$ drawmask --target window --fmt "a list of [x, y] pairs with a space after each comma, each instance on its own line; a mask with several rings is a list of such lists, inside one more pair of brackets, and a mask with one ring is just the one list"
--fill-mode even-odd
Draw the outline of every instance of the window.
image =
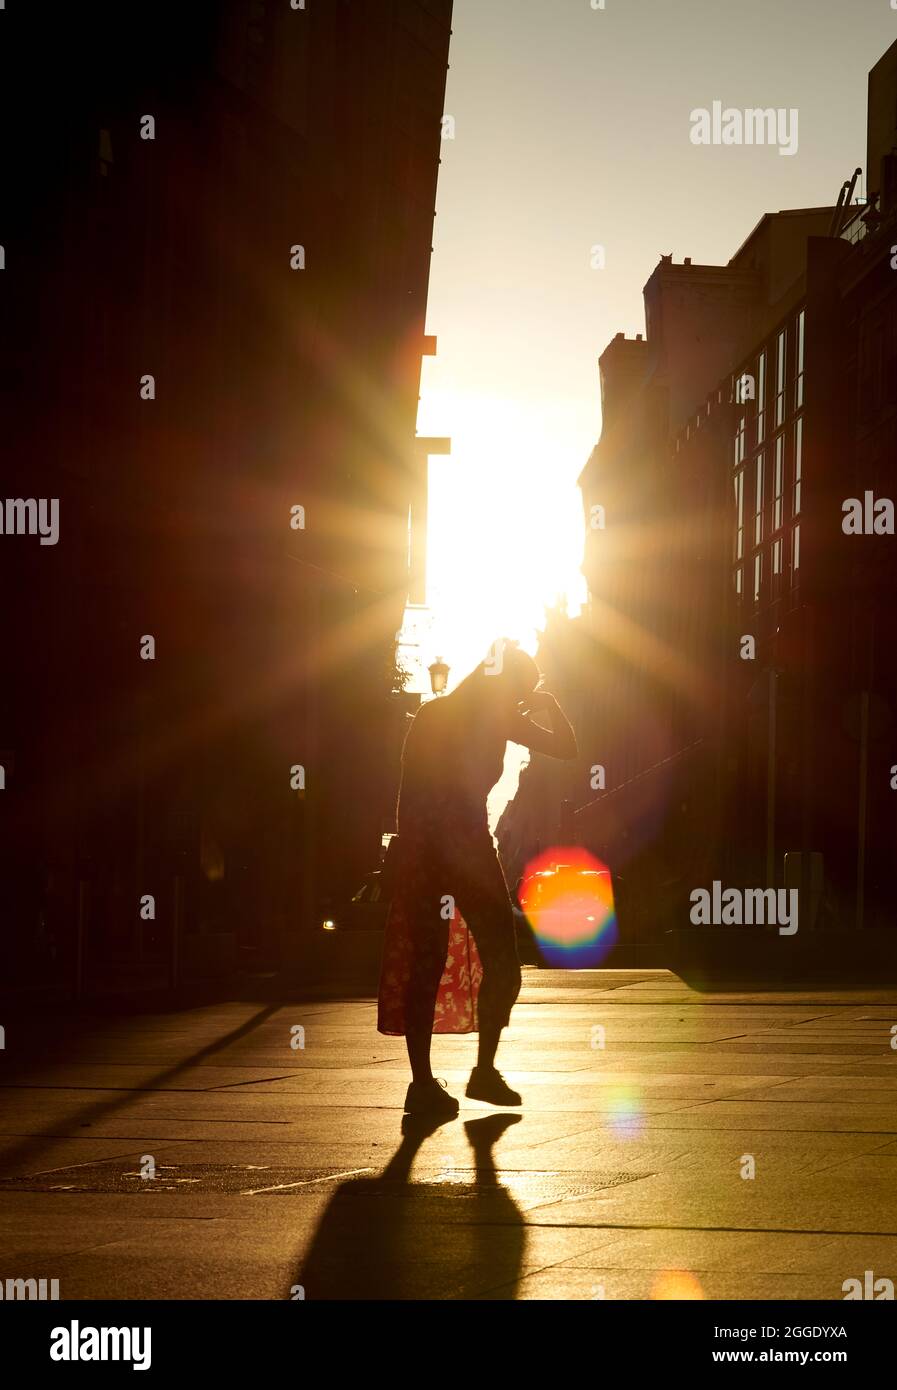
[[746, 449], [746, 418], [743, 414], [739, 420], [735, 437], [735, 466], [737, 469], [744, 460]]
[[757, 441], [760, 445], [765, 440], [766, 372], [766, 354], [765, 350], [759, 354], [758, 362], [757, 385]]
[[799, 568], [800, 562], [800, 524], [794, 526], [792, 537], [792, 569], [795, 574]]
[[764, 456], [761, 451], [756, 460], [755, 487], [754, 546], [759, 545], [763, 538], [763, 488]]
[[784, 434], [779, 434], [775, 442], [774, 497], [773, 531], [777, 531], [782, 527], [784, 518]]
[[803, 417], [798, 417], [794, 426], [794, 472], [793, 495], [793, 516], [798, 516], [801, 508], [802, 433]]
[[759, 604], [762, 584], [762, 553], [758, 552], [754, 558], [754, 602]]
[[801, 409], [803, 405], [804, 379], [804, 347], [805, 313], [803, 309], [798, 316], [796, 323], [796, 345], [795, 410]]
[[736, 560], [742, 560], [744, 553], [744, 472], [740, 471], [735, 477], [735, 487], [737, 522], [735, 556]]
[[787, 339], [787, 333], [784, 329], [778, 334], [776, 349], [776, 387], [775, 410], [775, 424], [778, 428], [784, 423], [785, 411], [786, 367]]
[[778, 538], [774, 543], [773, 548], [773, 576], [779, 576], [782, 572], [782, 567], [783, 545], [782, 538]]

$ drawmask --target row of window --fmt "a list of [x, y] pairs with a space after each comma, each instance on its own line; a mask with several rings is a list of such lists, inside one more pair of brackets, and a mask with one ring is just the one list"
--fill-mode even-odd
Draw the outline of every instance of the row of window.
[[[736, 467], [748, 452], [765, 440], [771, 417], [775, 428], [781, 428], [787, 416], [801, 410], [804, 404], [805, 313], [802, 309], [795, 319], [790, 333], [787, 325], [779, 331], [774, 340], [760, 352], [752, 367], [733, 377], [730, 383], [731, 398], [744, 407], [736, 437]], [[699, 431], [704, 420], [709, 417], [715, 404], [723, 404], [725, 391], [721, 387], [686, 425], [676, 442], [676, 452]], [[774, 368], [774, 378], [769, 375], [768, 364], [771, 358]], [[770, 385], [774, 381], [774, 394], [770, 400]], [[789, 349], [793, 355], [789, 363]], [[791, 370], [789, 391], [789, 364]]]
[[[802, 411], [804, 404], [804, 368], [805, 314], [803, 310], [796, 317], [790, 333], [787, 325], [776, 334], [774, 343], [762, 348], [751, 371], [747, 370], [733, 378], [733, 399], [743, 407], [736, 434], [735, 466], [739, 465], [748, 453], [766, 442], [771, 420], [773, 429], [781, 429], [787, 417]], [[770, 379], [768, 363], [771, 357], [775, 375]], [[770, 393], [770, 384], [774, 384], [774, 391]]]
[[734, 440], [734, 478], [736, 521], [734, 544], [734, 582], [737, 595], [750, 597], [755, 604], [780, 597], [788, 573], [792, 588], [797, 583], [800, 564], [800, 528], [803, 440], [805, 313], [802, 309], [793, 321], [783, 327], [733, 383], [733, 397], [741, 407]]

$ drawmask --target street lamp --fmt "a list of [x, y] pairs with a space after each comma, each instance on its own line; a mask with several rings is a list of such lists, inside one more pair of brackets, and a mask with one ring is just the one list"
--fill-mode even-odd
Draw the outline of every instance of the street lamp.
[[435, 660], [428, 668], [430, 677], [432, 693], [437, 696], [445, 693], [450, 667], [439, 657]]

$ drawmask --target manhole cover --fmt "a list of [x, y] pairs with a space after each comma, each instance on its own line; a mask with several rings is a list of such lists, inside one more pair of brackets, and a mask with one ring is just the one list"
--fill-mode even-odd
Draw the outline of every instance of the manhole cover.
[[415, 1177], [420, 1186], [431, 1190], [436, 1185], [444, 1196], [479, 1197], [486, 1196], [498, 1187], [504, 1189], [525, 1205], [542, 1205], [553, 1202], [587, 1197], [601, 1191], [650, 1177], [651, 1173], [615, 1171], [566, 1171], [499, 1170], [494, 1174], [485, 1174], [473, 1169], [445, 1169], [438, 1174]]
[[151, 1195], [183, 1193], [256, 1196], [313, 1195], [337, 1186], [345, 1193], [362, 1197], [442, 1199], [481, 1199], [502, 1189], [524, 1204], [538, 1204], [586, 1197], [594, 1193], [652, 1176], [646, 1172], [500, 1170], [496, 1172], [459, 1167], [415, 1171], [411, 1184], [381, 1176], [378, 1169], [369, 1167], [345, 1170], [245, 1165], [155, 1165], [154, 1176], [143, 1176], [139, 1165], [122, 1166], [120, 1162], [106, 1162], [1, 1180], [0, 1191]]

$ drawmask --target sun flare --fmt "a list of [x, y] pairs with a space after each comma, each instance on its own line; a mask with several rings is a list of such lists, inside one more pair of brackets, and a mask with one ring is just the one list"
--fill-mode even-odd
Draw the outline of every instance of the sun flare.
[[583, 541], [583, 518], [576, 480], [584, 460], [580, 441], [563, 435], [557, 414], [533, 403], [435, 390], [426, 397], [426, 412], [436, 428], [452, 437], [452, 456], [431, 458], [429, 469], [428, 594], [433, 655], [442, 655], [451, 667], [450, 688], [480, 661], [495, 638], [508, 635], [533, 654], [546, 609], [563, 600], [571, 613], [577, 612], [586, 590], [580, 571]]
[[[440, 388], [424, 392], [418, 433], [451, 435], [451, 456], [430, 458], [426, 608], [407, 612], [400, 656], [412, 674], [407, 688], [430, 698], [427, 666], [439, 656], [450, 665], [449, 691], [484, 657], [495, 638], [507, 636], [535, 655], [546, 610], [562, 602], [572, 616], [579, 611], [586, 592], [581, 569], [584, 532], [582, 508], [576, 481], [587, 454], [580, 436], [570, 428], [562, 402], [549, 405]], [[529, 758], [524, 749], [510, 744], [503, 776], [488, 800], [491, 826], [515, 792], [520, 771]]]

